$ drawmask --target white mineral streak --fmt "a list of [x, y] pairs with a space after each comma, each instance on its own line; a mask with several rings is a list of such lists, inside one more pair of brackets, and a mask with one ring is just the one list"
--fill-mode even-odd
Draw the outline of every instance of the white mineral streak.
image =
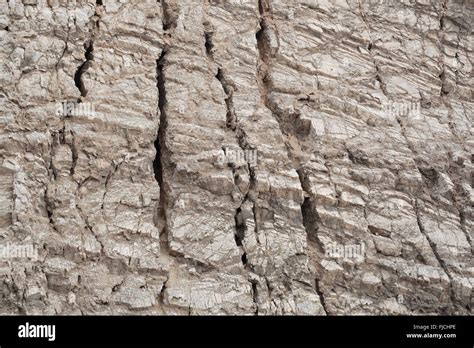
[[472, 314], [474, 277], [473, 246], [474, 223], [473, 164], [473, 38], [474, 6], [472, 1], [316, 0], [0, 0], [0, 314], [317, 314]]

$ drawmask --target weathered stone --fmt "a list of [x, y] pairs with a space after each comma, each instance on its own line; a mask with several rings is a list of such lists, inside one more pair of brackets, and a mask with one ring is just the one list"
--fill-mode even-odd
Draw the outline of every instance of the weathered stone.
[[436, 2], [265, 0], [60, 1], [0, 1], [0, 267], [0, 314], [214, 314], [303, 315], [336, 314], [472, 314], [474, 284], [472, 158], [474, 144], [472, 115], [473, 5], [466, 1]]

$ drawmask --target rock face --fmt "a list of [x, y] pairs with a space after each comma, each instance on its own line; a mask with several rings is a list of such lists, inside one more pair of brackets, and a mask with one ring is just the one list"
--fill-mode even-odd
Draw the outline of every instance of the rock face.
[[308, 0], [76, 0], [0, 0], [0, 314], [8, 314], [396, 314], [472, 314], [474, 277], [473, 244], [474, 216], [473, 40], [474, 6], [472, 1]]

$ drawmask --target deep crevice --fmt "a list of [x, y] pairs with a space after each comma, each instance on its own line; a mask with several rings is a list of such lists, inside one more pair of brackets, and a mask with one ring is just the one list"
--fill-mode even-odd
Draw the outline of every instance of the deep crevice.
[[237, 246], [243, 246], [242, 242], [245, 237], [245, 233], [246, 229], [245, 221], [242, 215], [242, 211], [240, 207], [239, 207], [236, 212], [235, 217], [235, 223], [236, 229], [234, 237], [235, 237], [235, 241]]
[[257, 315], [258, 315], [259, 311], [258, 300], [258, 293], [257, 282], [252, 280], [251, 282], [252, 290], [252, 294], [253, 302], [255, 305], [256, 309], [254, 314]]
[[247, 254], [245, 251], [242, 255], [241, 260], [244, 266], [245, 265], [247, 264]]
[[166, 93], [164, 83], [163, 68], [166, 52], [164, 49], [160, 57], [156, 62], [157, 66], [157, 85], [159, 97], [158, 103], [158, 107], [160, 115], [160, 122], [157, 137], [154, 143], [156, 150], [156, 156], [154, 162], [154, 173], [156, 181], [162, 186], [163, 182], [163, 177], [161, 159], [161, 154], [162, 148], [161, 143], [164, 133], [166, 118], [165, 110], [166, 100]]
[[165, 146], [165, 135], [167, 125], [166, 108], [166, 93], [165, 84], [164, 67], [167, 51], [163, 50], [159, 58], [156, 62], [156, 75], [158, 94], [158, 110], [160, 115], [159, 120], [159, 126], [157, 134], [157, 137], [154, 142], [156, 153], [153, 163], [154, 176], [160, 188], [160, 197], [158, 207], [158, 215], [165, 220], [165, 224], [163, 229], [160, 233], [160, 245], [167, 250], [169, 249], [169, 241], [166, 224], [166, 213], [167, 199], [163, 177], [163, 153]]
[[323, 249], [317, 236], [318, 226], [321, 220], [310, 197], [305, 197], [302, 205], [301, 206], [302, 217], [303, 219], [303, 224], [305, 228], [308, 239], [317, 243], [319, 249], [322, 253]]
[[222, 69], [218, 67], [218, 71], [216, 77], [220, 82], [226, 96], [225, 101], [227, 109], [226, 118], [226, 126], [234, 131], [238, 130], [237, 129], [237, 120], [234, 109], [232, 96], [233, 94], [233, 88], [230, 87], [224, 76]]
[[214, 45], [212, 39], [212, 35], [213, 33], [209, 31], [206, 31], [205, 34], [205, 44], [206, 54], [211, 58], [213, 57], [213, 53]]
[[92, 40], [85, 44], [85, 56], [86, 60], [79, 66], [75, 73], [74, 78], [75, 84], [79, 91], [80, 91], [81, 97], [86, 97], [88, 92], [85, 86], [83, 79], [83, 74], [88, 70], [91, 65], [94, 58], [93, 51], [94, 51], [93, 42]]

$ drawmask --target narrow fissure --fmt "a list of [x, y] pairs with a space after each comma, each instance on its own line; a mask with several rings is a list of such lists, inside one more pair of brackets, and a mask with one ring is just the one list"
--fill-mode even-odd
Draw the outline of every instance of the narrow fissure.
[[216, 76], [216, 77], [219, 81], [220, 82], [226, 96], [225, 101], [227, 109], [226, 118], [226, 126], [234, 131], [236, 131], [237, 127], [237, 122], [234, 108], [233, 107], [233, 103], [232, 96], [233, 90], [230, 89], [226, 82], [221, 68], [218, 68], [218, 72]]
[[[442, 36], [446, 26], [446, 21], [445, 16], [447, 9], [447, 0], [446, 0], [441, 3], [441, 7], [439, 15], [439, 31], [437, 34], [441, 53], [444, 51], [442, 47], [443, 45], [443, 41]], [[447, 81], [446, 71], [446, 67], [443, 59], [445, 59], [446, 55], [444, 52], [442, 55], [443, 58], [439, 59], [439, 64], [441, 67], [441, 71], [439, 75], [440, 85], [441, 83], [440, 90], [440, 97], [442, 97], [449, 94], [449, 89]]]
[[271, 102], [270, 95], [272, 86], [269, 77], [269, 68], [270, 60], [272, 55], [269, 40], [270, 35], [267, 33], [271, 30], [269, 24], [270, 12], [270, 7], [266, 0], [259, 0], [260, 17], [260, 29], [256, 34], [257, 45], [259, 56], [257, 83], [258, 83], [262, 101], [268, 110], [270, 110], [273, 116], [278, 122], [280, 130], [286, 139], [285, 144], [288, 151], [290, 160], [293, 160], [291, 148], [288, 144], [288, 136], [295, 136], [298, 140], [309, 134], [309, 124], [302, 121], [298, 112], [281, 110], [278, 106]]
[[205, 45], [206, 53], [212, 60], [213, 55], [213, 51], [214, 45], [212, 41], [212, 32], [208, 31], [206, 31], [205, 34]]
[[252, 291], [252, 295], [253, 301], [255, 305], [256, 309], [254, 314], [257, 315], [258, 315], [259, 311], [258, 300], [258, 290], [256, 281], [251, 281]]
[[385, 82], [382, 80], [381, 75], [380, 69], [378, 65], [375, 60], [374, 58], [373, 61], [376, 70], [376, 74], [375, 79], [379, 82], [380, 88], [385, 96], [388, 97], [388, 94]]
[[72, 155], [72, 163], [70, 171], [70, 175], [73, 177], [76, 171], [77, 162], [79, 157], [79, 154], [75, 144], [75, 139], [74, 132], [71, 130], [70, 129], [71, 140], [69, 144], [68, 144], [71, 149]]
[[367, 47], [370, 56], [374, 65], [375, 69], [375, 80], [379, 82], [380, 88], [384, 96], [388, 98], [388, 94], [387, 90], [386, 85], [381, 76], [381, 71], [372, 51], [373, 47], [373, 42], [372, 38], [371, 29], [365, 14], [362, 8], [362, 4], [360, 0], [358, 1], [358, 5], [359, 13], [367, 29], [369, 39], [369, 43]]
[[156, 150], [156, 156], [154, 162], [154, 172], [156, 181], [162, 186], [163, 182], [163, 177], [161, 161], [161, 139], [164, 134], [166, 118], [165, 110], [166, 98], [163, 73], [163, 68], [164, 60], [166, 55], [166, 51], [164, 49], [160, 57], [156, 62], [157, 66], [157, 80], [158, 96], [159, 98], [158, 103], [158, 107], [160, 115], [160, 122], [157, 137], [154, 143]]
[[320, 288], [319, 280], [316, 277], [315, 280], [315, 290], [319, 297], [320, 301], [321, 304], [326, 314], [326, 315], [330, 315], [330, 314], [327, 309], [327, 305], [326, 304], [325, 299], [322, 292]]
[[[308, 239], [316, 239], [316, 231], [314, 230], [317, 217], [312, 216], [316, 211], [310, 199], [309, 193], [305, 190], [304, 183], [305, 174], [300, 161], [294, 159], [293, 152], [287, 142], [289, 136], [293, 136], [297, 139], [298, 143], [303, 135], [298, 128], [298, 124], [300, 120], [298, 113], [285, 113], [280, 110], [270, 102], [269, 94], [271, 89], [271, 83], [269, 80], [269, 65], [271, 56], [271, 52], [269, 47], [267, 30], [269, 30], [267, 19], [270, 15], [270, 6], [266, 0], [259, 0], [260, 24], [260, 29], [256, 34], [257, 45], [259, 54], [258, 77], [258, 83], [260, 87], [261, 97], [265, 106], [269, 109], [273, 116], [278, 122], [281, 131], [286, 140], [285, 144], [287, 148], [289, 158], [297, 166], [296, 170], [299, 176], [301, 188], [307, 197], [305, 199], [301, 206], [301, 211], [303, 220], [303, 224]], [[315, 286], [315, 290], [320, 299], [320, 302], [326, 314], [328, 313], [323, 294], [320, 290], [318, 278], [316, 279]], [[319, 248], [323, 249], [317, 244]]]
[[441, 9], [439, 17], [439, 28], [442, 32], [445, 28], [445, 15], [447, 8], [447, 0], [446, 0], [441, 3]]
[[[94, 58], [93, 52], [94, 50], [93, 41], [88, 42], [90, 43], [85, 44], [85, 56], [86, 60], [79, 66], [75, 73], [74, 78], [75, 84], [79, 91], [80, 91], [81, 97], [86, 97], [88, 92], [85, 86], [83, 79], [83, 74], [88, 70], [91, 65]], [[82, 101], [79, 98], [78, 102]]]
[[457, 302], [454, 295], [454, 285], [453, 278], [449, 271], [445, 261], [441, 258], [437, 250], [436, 246], [427, 233], [424, 228], [422, 221], [418, 199], [415, 199], [415, 210], [417, 222], [420, 231], [425, 237], [432, 251], [441, 267], [444, 271], [449, 279], [450, 291], [450, 298], [454, 305]]
[[258, 222], [257, 215], [257, 211], [256, 204], [254, 201], [252, 208], [253, 217], [254, 221], [254, 231], [257, 243], [258, 244], [260, 245], [261, 244], [259, 236]]
[[[399, 116], [395, 116], [396, 120], [400, 127], [400, 130], [401, 134], [405, 140], [407, 146], [414, 156], [415, 154], [416, 156], [416, 151], [411, 142], [408, 138], [406, 134], [405, 128], [401, 119]], [[416, 157], [415, 158], [416, 160]]]
[[169, 279], [169, 277], [167, 277], [167, 278], [164, 282], [161, 289], [159, 294], [158, 297], [158, 302], [162, 305], [164, 305], [164, 295], [167, 288], [167, 283]]
[[243, 220], [242, 211], [240, 207], [239, 207], [236, 212], [235, 217], [236, 233], [235, 231], [235, 241], [238, 247], [239, 246], [243, 246], [242, 242], [245, 236], [245, 232], [246, 228], [244, 218]]
[[[218, 67], [215, 77], [220, 83], [225, 95], [226, 115], [226, 127], [234, 132], [241, 151], [243, 151], [247, 164], [247, 168], [249, 176], [249, 187], [245, 193], [240, 205], [236, 210], [234, 217], [235, 225], [235, 231], [234, 236], [235, 242], [241, 253], [241, 262], [245, 269], [249, 268], [248, 259], [248, 255], [243, 242], [248, 229], [242, 207], [250, 199], [253, 203], [253, 207], [251, 212], [255, 223], [255, 234], [257, 229], [255, 211], [255, 201], [254, 192], [256, 185], [256, 178], [254, 169], [246, 151], [255, 151], [248, 142], [247, 136], [240, 125], [234, 108], [233, 93], [235, 88], [226, 77], [222, 67]], [[206, 54], [209, 60], [214, 63], [214, 53], [213, 30], [208, 21], [203, 22], [205, 29], [204, 37]], [[258, 305], [256, 299], [256, 283], [252, 280], [252, 289], [254, 301], [256, 308], [255, 314], [258, 315]], [[238, 179], [239, 174], [236, 172], [236, 168], [233, 168], [234, 182]], [[256, 235], [257, 243], [261, 243]]]
[[169, 250], [169, 240], [167, 232], [166, 217], [166, 211], [167, 201], [166, 192], [163, 179], [163, 154], [165, 146], [165, 140], [167, 123], [166, 112], [166, 92], [165, 85], [164, 66], [167, 52], [164, 48], [160, 56], [156, 63], [156, 75], [158, 94], [158, 110], [160, 115], [159, 120], [159, 126], [156, 138], [154, 144], [156, 151], [155, 158], [153, 162], [153, 166], [155, 179], [157, 181], [160, 188], [160, 197], [158, 207], [158, 215], [164, 219], [165, 223], [163, 229], [160, 233], [160, 244], [165, 250]]
[[[247, 156], [246, 150], [251, 150], [245, 133], [238, 123], [233, 104], [233, 88], [226, 79], [222, 69], [218, 67], [218, 71], [216, 77], [221, 84], [223, 90], [226, 96], [225, 100], [227, 112], [226, 113], [226, 126], [236, 134], [237, 141], [241, 150], [243, 151], [245, 156]], [[236, 244], [242, 252], [241, 259], [244, 266], [247, 266], [247, 255], [243, 244], [243, 240], [245, 237], [245, 233], [247, 229], [241, 208], [244, 203], [249, 199], [254, 199], [251, 193], [254, 191], [256, 184], [255, 172], [251, 165], [248, 158], [246, 157], [250, 183], [249, 188], [241, 202], [240, 207], [237, 209], [234, 217], [235, 221], [235, 238]], [[234, 179], [236, 176], [234, 168]]]
[[[301, 210], [303, 222], [308, 242], [308, 248], [309, 246], [309, 241], [315, 242], [312, 244], [315, 245], [318, 252], [322, 254], [324, 251], [321, 243], [317, 235], [318, 227], [321, 220], [317, 212], [315, 205], [311, 199], [307, 190], [306, 189], [305, 179], [306, 177], [303, 169], [302, 168], [297, 171], [299, 178], [301, 187], [303, 191], [307, 195], [304, 200], [301, 206]], [[315, 276], [315, 290], [319, 297], [322, 306], [326, 314], [329, 314], [326, 305], [323, 293], [320, 288], [319, 279]]]

